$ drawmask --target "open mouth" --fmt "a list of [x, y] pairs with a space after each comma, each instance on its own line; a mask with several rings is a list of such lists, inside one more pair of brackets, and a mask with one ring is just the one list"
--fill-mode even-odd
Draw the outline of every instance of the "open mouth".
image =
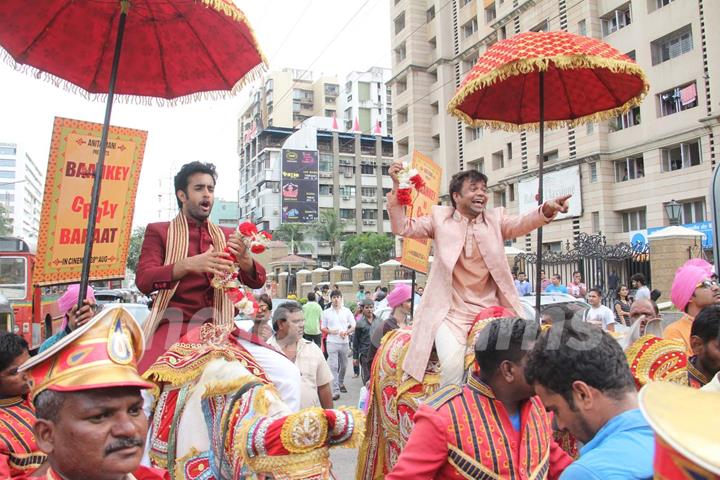
[[199, 205], [200, 205], [200, 207], [206, 210], [209, 210], [211, 206], [210, 202], [208, 201], [201, 201]]

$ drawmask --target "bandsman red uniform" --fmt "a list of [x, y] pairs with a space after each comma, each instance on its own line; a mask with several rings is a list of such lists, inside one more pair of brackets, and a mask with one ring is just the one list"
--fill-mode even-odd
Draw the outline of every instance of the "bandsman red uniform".
[[46, 455], [38, 448], [34, 437], [33, 428], [35, 421], [35, 415], [32, 403], [26, 398], [18, 397], [0, 399], [0, 478], [4, 479], [21, 477], [34, 471], [45, 461]]

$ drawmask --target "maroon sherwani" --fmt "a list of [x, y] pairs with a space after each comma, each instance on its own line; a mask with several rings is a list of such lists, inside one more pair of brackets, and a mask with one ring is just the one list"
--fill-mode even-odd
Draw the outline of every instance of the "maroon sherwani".
[[[186, 334], [188, 330], [212, 319], [211, 309], [214, 304], [214, 290], [210, 283], [212, 274], [187, 273], [181, 280], [152, 338], [145, 340], [148, 344], [139, 366], [139, 371], [143, 372], [163, 353], [173, 344]], [[148, 294], [153, 291], [172, 288], [174, 284], [172, 279], [173, 265], [164, 265], [166, 244], [170, 222], [158, 222], [147, 225], [136, 273], [136, 285], [141, 292]], [[189, 236], [187, 257], [191, 257], [205, 252], [213, 244], [207, 220], [201, 224], [193, 219], [187, 218]], [[254, 261], [255, 276], [239, 271], [239, 280], [245, 285], [251, 288], [260, 288], [265, 284], [266, 272], [262, 265]], [[220, 227], [227, 238], [234, 229]]]

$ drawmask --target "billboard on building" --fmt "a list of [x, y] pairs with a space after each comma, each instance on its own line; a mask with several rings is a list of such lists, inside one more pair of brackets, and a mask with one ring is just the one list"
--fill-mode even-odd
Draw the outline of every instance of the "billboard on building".
[[[573, 195], [569, 202], [569, 208], [568, 212], [564, 214], [560, 213], [555, 219], [560, 219], [578, 217], [582, 215], [582, 202], [580, 172], [579, 165], [556, 171], [543, 174], [543, 193], [545, 201], [564, 195]], [[518, 187], [519, 213], [523, 214], [538, 207], [536, 196], [538, 192], [538, 178], [535, 177], [531, 179], [519, 182]]]
[[319, 216], [319, 207], [318, 203], [319, 197], [319, 156], [317, 150], [282, 149], [281, 188], [281, 223], [305, 223], [318, 221]]

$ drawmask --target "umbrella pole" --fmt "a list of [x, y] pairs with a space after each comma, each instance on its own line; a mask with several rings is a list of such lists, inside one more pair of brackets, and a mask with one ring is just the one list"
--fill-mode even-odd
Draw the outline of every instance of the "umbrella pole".
[[96, 223], [97, 210], [105, 160], [108, 134], [113, 103], [114, 93], [127, 13], [128, 2], [121, 1], [121, 9], [110, 77], [104, 122], [101, 135], [98, 160], [96, 165], [87, 229], [87, 234], [84, 253], [78, 301], [78, 309], [82, 306], [85, 298], [89, 281], [92, 253]]
[[[544, 72], [540, 71], [539, 74], [539, 146], [538, 169], [538, 203], [541, 207], [544, 203], [543, 192], [543, 178], [544, 156]], [[537, 292], [535, 302], [536, 318], [539, 323], [541, 320], [540, 310], [542, 287], [541, 279], [542, 259], [542, 246], [543, 230], [541, 226], [537, 231], [536, 264], [536, 290]]]

